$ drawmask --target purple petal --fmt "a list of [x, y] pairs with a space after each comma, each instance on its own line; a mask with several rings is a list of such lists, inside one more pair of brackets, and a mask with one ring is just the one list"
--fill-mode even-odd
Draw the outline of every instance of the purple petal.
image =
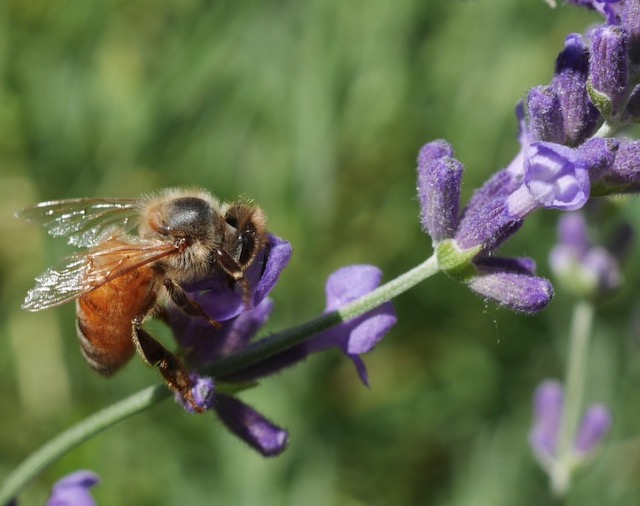
[[372, 291], [379, 286], [382, 276], [382, 271], [376, 267], [371, 265], [355, 265], [342, 268], [331, 274], [328, 279], [326, 285], [326, 302], [325, 312], [330, 312], [336, 310], [345, 305], [358, 299]]
[[277, 283], [281, 273], [288, 264], [292, 255], [292, 248], [290, 243], [276, 236], [269, 234], [269, 243], [268, 260], [256, 286], [253, 301], [254, 305], [258, 305], [273, 289]]
[[556, 454], [559, 434], [564, 408], [564, 398], [563, 387], [558, 381], [548, 380], [539, 385], [534, 395], [534, 409], [533, 426], [529, 435], [529, 442], [534, 452], [543, 462], [548, 461], [554, 458]]
[[590, 183], [588, 171], [577, 151], [558, 144], [546, 143], [532, 143], [525, 157], [525, 183], [534, 199], [546, 208], [565, 210], [575, 210], [581, 208], [588, 200], [590, 193]]
[[[388, 302], [359, 317], [341, 324], [317, 335], [306, 342], [307, 353], [317, 352], [336, 347], [341, 349], [354, 363], [360, 377], [366, 385], [366, 371], [359, 355], [372, 350], [375, 346], [397, 321], [396, 315], [392, 303]], [[358, 299], [372, 291], [379, 286], [383, 274], [377, 267], [366, 265], [344, 267], [338, 270], [329, 277], [326, 287], [327, 301], [325, 312], [330, 312], [336, 310], [349, 303]]]
[[[232, 319], [246, 309], [240, 290], [236, 287], [230, 287], [227, 276], [216, 274], [208, 278], [189, 284], [184, 287], [191, 298], [200, 304], [210, 317], [220, 323]], [[292, 250], [290, 243], [270, 234], [269, 239], [269, 245], [258, 259], [251, 266], [245, 274], [252, 292], [251, 299], [254, 306], [260, 303], [275, 286], [282, 271], [286, 266], [291, 258]]]
[[45, 506], [95, 506], [96, 503], [88, 490], [99, 482], [99, 478], [94, 472], [84, 470], [75, 472], [58, 481], [52, 488], [52, 493]]
[[209, 364], [215, 360], [241, 350], [245, 348], [249, 342], [266, 322], [273, 310], [273, 302], [269, 299], [265, 299], [251, 310], [245, 311], [233, 319], [222, 323], [221, 328], [217, 329], [198, 318], [190, 317], [176, 308], [170, 308], [167, 313], [167, 320], [174, 332], [175, 337], [182, 349], [186, 350], [186, 359], [190, 366], [199, 367]]
[[478, 271], [478, 276], [474, 277], [467, 281], [470, 288], [481, 295], [515, 311], [531, 314], [543, 310], [553, 297], [553, 288], [550, 282], [543, 278], [535, 276], [523, 270], [521, 264], [514, 263], [513, 259], [501, 259], [495, 257], [489, 260], [484, 258], [474, 261]]
[[566, 0], [568, 3], [588, 8], [596, 11], [603, 15], [607, 23], [612, 24], [619, 24], [619, 19], [618, 14], [621, 10], [620, 3], [625, 3], [620, 0]]
[[592, 405], [586, 411], [579, 428], [574, 445], [575, 452], [582, 456], [586, 456], [594, 450], [610, 430], [612, 420], [610, 411], [604, 405]]
[[288, 442], [288, 432], [275, 425], [255, 410], [234, 397], [223, 394], [219, 394], [216, 402], [215, 409], [220, 419], [229, 430], [250, 446], [266, 457], [277, 456], [285, 450]]

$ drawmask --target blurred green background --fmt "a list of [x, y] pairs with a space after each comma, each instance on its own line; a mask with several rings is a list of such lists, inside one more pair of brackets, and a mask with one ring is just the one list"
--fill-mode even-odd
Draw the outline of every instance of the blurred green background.
[[[466, 167], [464, 199], [495, 170], [506, 165], [518, 150], [514, 106], [531, 86], [548, 82], [565, 36], [599, 20], [595, 15], [572, 8], [549, 9], [543, 1], [374, 0], [209, 2], [201, 0], [12, 0], [0, 5], [0, 479], [46, 439], [91, 413], [160, 379], [137, 359], [110, 381], [93, 374], [81, 358], [75, 336], [73, 306], [28, 315], [19, 306], [35, 275], [71, 250], [65, 243], [11, 217], [14, 210], [42, 200], [84, 196], [133, 196], [170, 186], [202, 186], [224, 199], [252, 196], [268, 213], [270, 230], [292, 242], [295, 255], [273, 295], [278, 305], [267, 330], [274, 331], [303, 321], [324, 309], [324, 280], [334, 269], [347, 264], [374, 263], [391, 279], [422, 261], [431, 252], [430, 239], [419, 231], [414, 161], [421, 144], [436, 138], [448, 138]], [[278, 459], [264, 460], [224, 430], [213, 416], [188, 416], [169, 401], [125, 422], [70, 453], [38, 478], [21, 497], [21, 504], [42, 504], [53, 481], [77, 468], [94, 469], [103, 479], [94, 492], [100, 505], [536, 505], [550, 503], [546, 481], [527, 448], [531, 393], [540, 379], [562, 376], [571, 299], [560, 292], [545, 313], [527, 318], [489, 305], [453, 281], [440, 275], [395, 300], [400, 323], [366, 359], [372, 389], [362, 388], [350, 363], [336, 352], [316, 356], [242, 396], [290, 432], [290, 448]], [[640, 496], [640, 390], [638, 269], [631, 263], [624, 291], [599, 309], [591, 359], [587, 401], [602, 400], [614, 409], [615, 428], [597, 462], [578, 476], [568, 504], [639, 504]], [[549, 275], [546, 259], [554, 239], [555, 213], [534, 215], [503, 251], [535, 258], [543, 275]], [[626, 200], [622, 212], [637, 225], [640, 218], [638, 201]]]

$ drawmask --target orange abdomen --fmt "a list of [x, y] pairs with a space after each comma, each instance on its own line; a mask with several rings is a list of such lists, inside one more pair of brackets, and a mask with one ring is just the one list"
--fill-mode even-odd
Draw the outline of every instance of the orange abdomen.
[[144, 266], [125, 274], [79, 298], [77, 302], [77, 329], [81, 347], [84, 357], [94, 370], [103, 375], [110, 375], [130, 360], [135, 350], [132, 338], [132, 321], [137, 318], [143, 318], [149, 312], [156, 302], [157, 290], [154, 271], [151, 267]]

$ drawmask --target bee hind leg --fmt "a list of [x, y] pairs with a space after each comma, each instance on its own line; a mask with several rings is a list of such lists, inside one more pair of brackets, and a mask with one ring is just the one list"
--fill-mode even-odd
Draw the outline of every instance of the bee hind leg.
[[193, 383], [186, 368], [180, 360], [147, 332], [141, 326], [139, 322], [134, 322], [132, 334], [132, 338], [138, 353], [144, 360], [147, 364], [158, 369], [164, 378], [168, 388], [182, 397], [184, 401], [198, 413], [202, 413], [206, 410], [196, 402], [192, 391]]

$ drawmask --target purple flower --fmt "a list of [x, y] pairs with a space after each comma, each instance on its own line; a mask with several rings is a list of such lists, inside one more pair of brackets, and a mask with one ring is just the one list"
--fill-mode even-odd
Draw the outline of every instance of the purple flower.
[[275, 425], [259, 413], [236, 398], [225, 394], [219, 394], [215, 408], [220, 419], [229, 430], [250, 446], [266, 457], [277, 456], [285, 450], [288, 442], [288, 432]]
[[590, 184], [588, 169], [585, 162], [576, 150], [557, 144], [538, 142], [530, 145], [525, 158], [525, 183], [531, 195], [542, 207], [550, 209], [573, 210], [581, 208], [589, 198]]
[[[254, 306], [247, 309], [242, 300], [242, 295], [229, 286], [227, 282], [218, 276], [204, 280], [186, 287], [190, 297], [201, 305], [207, 314], [221, 323], [220, 329], [215, 329], [204, 319], [190, 317], [173, 305], [168, 308], [165, 318], [173, 330], [177, 341], [186, 352], [186, 360], [191, 367], [200, 367], [208, 364], [216, 359], [244, 348], [260, 327], [265, 323], [273, 308], [271, 301], [265, 298], [275, 286], [282, 271], [289, 262], [292, 253], [291, 244], [275, 236], [270, 236], [269, 247], [264, 261], [256, 262], [256, 267], [247, 274], [254, 278], [251, 298]], [[263, 274], [255, 281], [256, 271]]]
[[590, 239], [585, 218], [581, 213], [572, 213], [563, 216], [558, 222], [558, 243], [552, 250], [550, 254], [550, 264], [553, 271], [565, 288], [576, 295], [582, 297], [592, 297], [606, 294], [620, 286], [622, 279], [619, 263], [619, 257], [624, 253], [631, 238], [631, 228], [623, 225], [617, 238], [616, 251], [610, 251], [606, 248], [593, 245]]
[[544, 463], [550, 462], [556, 457], [558, 438], [561, 426], [564, 403], [564, 398], [563, 387], [558, 381], [548, 380], [539, 385], [534, 394], [534, 415], [533, 426], [529, 435], [529, 442], [535, 454], [540, 461]]
[[[273, 303], [266, 297], [274, 286], [291, 256], [290, 244], [271, 235], [269, 249], [254, 271], [247, 273], [250, 278], [252, 308], [245, 308], [241, 296], [224, 282], [215, 278], [199, 282], [188, 287], [189, 296], [222, 325], [216, 329], [201, 318], [190, 317], [175, 307], [169, 307], [164, 317], [173, 330], [177, 340], [186, 354], [187, 363], [192, 367], [205, 367], [220, 359], [231, 356], [248, 348], [252, 339], [268, 319], [273, 309]], [[359, 355], [370, 350], [397, 321], [391, 303], [386, 303], [366, 314], [321, 333], [302, 343], [234, 372], [216, 376], [217, 381], [229, 382], [251, 382], [272, 374], [303, 360], [312, 353], [330, 348], [338, 347], [353, 361], [363, 382], [367, 382], [366, 369]], [[214, 383], [211, 378], [192, 374], [193, 396], [199, 406], [214, 411], [228, 429], [264, 456], [278, 455], [286, 448], [288, 433], [236, 398], [217, 392], [214, 397]], [[332, 312], [378, 288], [382, 274], [377, 268], [370, 266], [351, 266], [339, 270], [330, 277], [327, 283], [327, 312]], [[267, 342], [269, 337], [259, 344]]]
[[621, 7], [625, 0], [567, 0], [568, 3], [584, 7], [598, 12], [604, 16], [607, 23], [614, 25], [619, 24], [619, 14], [623, 8]]
[[[558, 446], [565, 408], [564, 390], [562, 384], [553, 380], [546, 380], [539, 385], [534, 395], [533, 425], [529, 435], [529, 442], [534, 453], [539, 462], [545, 469], [549, 470], [557, 459], [562, 457], [558, 455], [559, 450]], [[607, 434], [611, 426], [611, 414], [607, 408], [599, 404], [594, 404], [587, 408], [578, 428], [571, 450], [573, 466], [582, 462], [592, 454]]]
[[51, 495], [45, 506], [95, 506], [96, 503], [88, 490], [99, 482], [98, 476], [94, 472], [84, 470], [75, 472], [63, 478], [54, 484]]
[[[547, 203], [536, 200], [527, 186], [523, 183], [528, 173], [521, 169], [521, 175], [511, 168], [498, 172], [474, 194], [459, 221], [457, 217], [463, 166], [453, 158], [453, 151], [447, 144], [444, 150], [442, 141], [437, 141], [434, 146], [427, 144], [422, 150], [418, 162], [418, 190], [420, 199], [423, 228], [430, 234], [434, 243], [440, 268], [456, 279], [465, 283], [475, 292], [513, 310], [529, 313], [537, 312], [547, 305], [554, 293], [548, 280], [535, 276], [533, 265], [521, 259], [507, 259], [490, 256], [495, 248], [521, 227], [526, 216]], [[526, 152], [539, 157], [527, 161], [530, 173], [549, 158], [556, 162], [571, 157], [556, 173], [537, 175], [539, 180], [546, 176], [545, 182], [550, 183], [554, 177], [570, 179], [570, 169], [578, 170], [577, 157], [574, 152], [564, 153], [562, 145], [559, 150], [547, 149], [550, 154], [545, 159], [536, 151], [542, 143], [533, 143]], [[551, 204], [559, 207], [562, 198], [566, 198], [566, 184], [558, 184], [559, 190], [551, 186], [544, 195]], [[447, 154], [436, 160], [426, 158], [423, 154], [437, 151]], [[535, 172], [528, 181], [535, 187]], [[558, 155], [553, 158], [557, 151], [565, 154], [565, 158]], [[553, 193], [557, 198], [548, 197]]]
[[591, 406], [587, 409], [581, 422], [579, 430], [574, 443], [574, 449], [578, 456], [582, 458], [586, 457], [593, 452], [608, 433], [611, 427], [612, 421], [610, 412], [605, 406], [597, 404]]
[[[392, 303], [388, 302], [359, 317], [332, 328], [317, 335], [305, 343], [308, 354], [332, 348], [338, 348], [352, 360], [363, 383], [368, 386], [367, 370], [359, 355], [370, 352], [382, 338], [398, 321]], [[345, 305], [358, 299], [372, 291], [379, 286], [383, 274], [378, 268], [368, 265], [356, 265], [342, 268], [331, 275], [326, 283], [326, 292], [327, 300], [325, 314], [339, 309]]]
[[[369, 352], [395, 324], [397, 320], [392, 304], [388, 302], [377, 308], [354, 319], [340, 324], [325, 331], [298, 345], [226, 377], [225, 380], [246, 382], [255, 380], [282, 370], [305, 359], [311, 354], [338, 347], [353, 362], [360, 377], [364, 384], [368, 384], [367, 371], [360, 355]], [[327, 280], [326, 289], [327, 300], [325, 313], [331, 313], [371, 292], [379, 286], [382, 274], [378, 268], [368, 265], [356, 265], [342, 268], [332, 274]]]

